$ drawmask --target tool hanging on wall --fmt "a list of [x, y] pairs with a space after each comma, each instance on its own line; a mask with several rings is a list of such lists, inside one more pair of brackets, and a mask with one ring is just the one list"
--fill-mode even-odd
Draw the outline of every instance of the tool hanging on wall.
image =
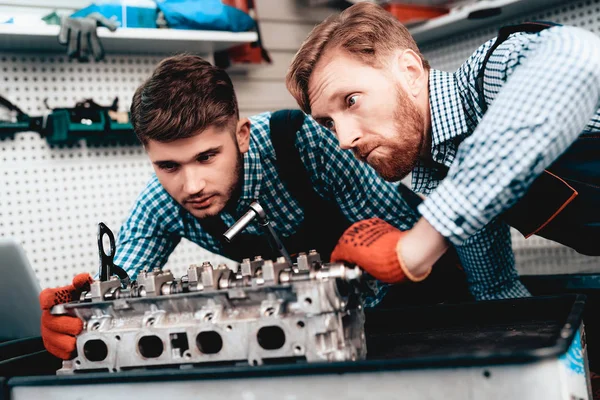
[[108, 142], [131, 143], [137, 143], [129, 117], [129, 113], [118, 113], [118, 97], [114, 100], [110, 106], [103, 106], [98, 104], [91, 99], [87, 99], [77, 103], [74, 108], [50, 108], [44, 100], [45, 105], [51, 112], [45, 116], [33, 117], [29, 116], [7, 99], [0, 96], [0, 105], [7, 110], [6, 117], [0, 117], [0, 138], [14, 138], [15, 133], [24, 132], [37, 132], [51, 144], [72, 144], [82, 139], [86, 140], [87, 143], [100, 144]]
[[0, 139], [7, 138], [14, 139], [14, 135], [19, 132], [30, 131], [41, 132], [43, 124], [43, 117], [31, 117], [25, 113], [18, 107], [4, 97], [0, 96], [0, 106], [5, 109], [0, 115]]
[[224, 4], [237, 8], [250, 15], [255, 20], [255, 27], [258, 37], [257, 41], [236, 46], [229, 49], [214, 54], [214, 60], [216, 65], [224, 69], [236, 64], [260, 64], [264, 62], [268, 63], [272, 63], [271, 57], [263, 45], [260, 32], [256, 8], [253, 0], [223, 0]]
[[111, 106], [102, 106], [90, 99], [79, 102], [72, 108], [55, 108], [48, 117], [45, 132], [45, 137], [50, 144], [69, 144], [84, 138], [89, 143], [101, 144], [108, 141], [135, 142], [132, 125], [128, 122], [128, 115], [125, 122], [121, 119], [115, 119], [121, 116], [117, 113], [118, 107], [118, 98], [115, 98]]

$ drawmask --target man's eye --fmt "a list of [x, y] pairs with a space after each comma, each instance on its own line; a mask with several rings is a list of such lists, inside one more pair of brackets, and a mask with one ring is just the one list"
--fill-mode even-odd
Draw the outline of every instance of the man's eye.
[[349, 97], [348, 96], [347, 102], [348, 106], [352, 106], [355, 105], [358, 99], [358, 95], [353, 95]]
[[197, 160], [199, 162], [206, 162], [210, 161], [214, 158], [215, 154], [206, 154], [198, 157]]
[[174, 172], [177, 170], [178, 166], [179, 165], [173, 164], [163, 164], [159, 165], [159, 167], [160, 169], [166, 172]]

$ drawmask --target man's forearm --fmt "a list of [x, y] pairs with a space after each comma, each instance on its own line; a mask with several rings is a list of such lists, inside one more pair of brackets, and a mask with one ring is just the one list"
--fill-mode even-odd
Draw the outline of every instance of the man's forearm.
[[434, 228], [457, 246], [511, 206], [524, 194], [531, 183], [546, 168], [577, 138], [595, 112], [600, 98], [600, 40], [594, 34], [572, 28], [557, 28], [554, 34], [538, 39], [543, 41], [535, 52], [518, 66], [501, 89], [482, 121], [470, 137], [461, 143], [455, 161], [450, 170], [447, 177], [418, 209]]

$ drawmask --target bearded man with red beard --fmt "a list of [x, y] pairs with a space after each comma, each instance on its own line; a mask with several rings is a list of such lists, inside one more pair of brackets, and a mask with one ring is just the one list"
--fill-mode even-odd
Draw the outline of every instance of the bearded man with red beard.
[[485, 43], [454, 73], [432, 69], [405, 26], [376, 4], [360, 2], [316, 25], [295, 56], [285, 78], [288, 89], [303, 110], [336, 135], [341, 149], [349, 149], [387, 181], [397, 181], [412, 173], [412, 189], [428, 197], [418, 206], [420, 220], [404, 232], [376, 219], [357, 222], [344, 233], [332, 254], [332, 259], [355, 263], [383, 282], [397, 283], [426, 280], [436, 262], [453, 243], [463, 265], [471, 292], [479, 300], [529, 296], [528, 291], [518, 279], [511, 243], [509, 224], [528, 237], [534, 234], [556, 241], [587, 255], [600, 255], [600, 110], [600, 39], [592, 33], [575, 27], [531, 23], [502, 28], [497, 38]]

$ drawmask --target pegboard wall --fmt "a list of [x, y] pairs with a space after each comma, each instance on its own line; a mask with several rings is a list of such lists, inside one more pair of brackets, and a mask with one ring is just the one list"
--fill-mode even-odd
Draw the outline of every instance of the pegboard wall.
[[[498, 29], [502, 26], [535, 20], [540, 21], [550, 21], [562, 24], [581, 27], [596, 33], [600, 34], [600, 0], [586, 0], [584, 1], [566, 1], [562, 4], [533, 14], [528, 14], [493, 25], [486, 28], [451, 37], [422, 46], [421, 50], [433, 68], [450, 72], [455, 71], [484, 42], [496, 36]], [[579, 254], [573, 250], [542, 238], [534, 236], [525, 240], [521, 234], [513, 229], [512, 236], [517, 266], [522, 273], [535, 274], [553, 274], [583, 272], [600, 272], [600, 257], [590, 257]]]
[[[49, 146], [37, 133], [20, 133], [13, 139], [0, 140], [0, 236], [14, 237], [23, 245], [43, 288], [68, 283], [76, 273], [87, 271], [95, 273], [98, 267], [98, 254], [96, 236], [97, 224], [102, 220], [116, 233], [138, 195], [151, 175], [152, 169], [141, 146], [89, 146], [84, 142], [71, 146]], [[1, 52], [0, 56], [1, 86], [0, 93], [33, 117], [47, 112], [44, 99], [50, 107], [68, 107], [85, 98], [92, 98], [99, 104], [109, 104], [118, 96], [121, 111], [127, 110], [134, 90], [151, 72], [162, 56], [108, 56], [102, 62], [85, 64], [69, 61], [65, 56]], [[528, 273], [562, 273], [600, 270], [600, 260], [579, 255], [571, 250], [539, 238], [532, 238], [526, 241], [516, 233], [514, 243], [519, 270]], [[434, 68], [453, 71], [482, 43], [494, 35], [501, 24], [427, 45], [422, 49]], [[524, 16], [518, 20], [539, 19], [580, 26], [597, 32], [600, 28], [600, 0], [572, 2], [534, 15]], [[183, 274], [189, 264], [209, 260], [214, 263], [227, 262], [224, 258], [207, 252], [184, 239], [169, 259], [167, 266], [177, 275]]]

